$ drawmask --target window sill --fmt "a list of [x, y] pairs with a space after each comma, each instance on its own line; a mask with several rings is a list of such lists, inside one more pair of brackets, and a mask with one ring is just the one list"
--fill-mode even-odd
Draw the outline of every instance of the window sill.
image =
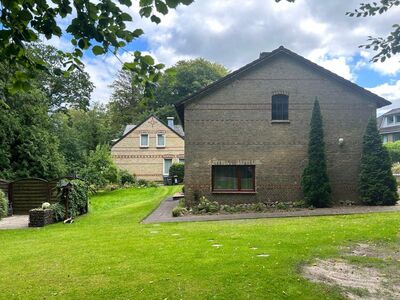
[[289, 124], [290, 122], [290, 120], [271, 120], [271, 122], [269, 123], [274, 124]]
[[157, 149], [161, 149], [165, 148], [165, 146], [156, 146]]
[[215, 190], [211, 192], [214, 194], [257, 194], [257, 192], [255, 191], [215, 191]]
[[150, 147], [148, 146], [140, 146], [141, 149], [148, 149]]

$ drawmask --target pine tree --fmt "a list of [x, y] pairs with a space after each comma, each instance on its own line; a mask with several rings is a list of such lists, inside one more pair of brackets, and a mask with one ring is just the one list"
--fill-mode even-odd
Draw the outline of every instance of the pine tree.
[[386, 148], [382, 144], [381, 139], [377, 127], [376, 119], [372, 117], [369, 121], [363, 139], [363, 149], [361, 161], [361, 168], [359, 182], [359, 191], [362, 203], [369, 205], [395, 205], [399, 197], [397, 193], [397, 183], [391, 171], [391, 162], [389, 154]]
[[310, 125], [310, 130], [308, 150], [308, 164], [303, 172], [301, 182], [303, 193], [307, 204], [316, 207], [328, 207], [331, 203], [331, 190], [327, 173], [326, 161], [324, 149], [323, 130], [323, 124], [322, 117], [318, 100], [315, 100]]

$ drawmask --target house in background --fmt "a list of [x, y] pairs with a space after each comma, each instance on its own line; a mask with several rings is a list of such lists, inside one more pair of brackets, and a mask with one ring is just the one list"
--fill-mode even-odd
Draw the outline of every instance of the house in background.
[[400, 140], [400, 108], [396, 108], [389, 111], [377, 118], [377, 123], [379, 131], [380, 135], [381, 133], [383, 143], [392, 142], [394, 142]]
[[138, 125], [127, 125], [125, 129], [122, 137], [115, 142], [111, 149], [111, 153], [114, 161], [119, 168], [127, 170], [130, 173], [136, 175], [138, 179], [145, 179], [151, 181], [162, 182], [169, 174], [169, 168], [173, 163], [184, 162], [184, 133], [181, 125], [174, 125], [174, 118], [169, 116], [167, 125], [154, 116], [150, 116]]
[[358, 183], [363, 137], [369, 119], [376, 116], [376, 109], [392, 103], [329, 71], [283, 47], [280, 47], [272, 52], [262, 53], [259, 58], [183, 100], [175, 105], [185, 131], [185, 199], [191, 204], [198, 195], [204, 195], [210, 200], [222, 203], [270, 202], [276, 201], [291, 202], [303, 199], [301, 187], [301, 176], [308, 159], [307, 153], [309, 140], [310, 123], [314, 101], [319, 100], [323, 119], [325, 148], [327, 160], [327, 169], [332, 189], [332, 197], [334, 202], [358, 200]]

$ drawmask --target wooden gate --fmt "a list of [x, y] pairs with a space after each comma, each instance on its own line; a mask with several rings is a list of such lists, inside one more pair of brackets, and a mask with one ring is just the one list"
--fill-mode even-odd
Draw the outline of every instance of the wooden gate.
[[36, 208], [40, 207], [43, 202], [51, 202], [51, 191], [49, 187], [49, 182], [46, 180], [38, 178], [28, 178], [11, 182], [9, 186], [9, 198], [12, 200], [13, 214], [28, 214], [30, 209]]

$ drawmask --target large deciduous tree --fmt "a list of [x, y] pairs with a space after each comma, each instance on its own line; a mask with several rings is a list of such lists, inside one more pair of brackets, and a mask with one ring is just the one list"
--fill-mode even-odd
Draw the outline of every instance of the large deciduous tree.
[[331, 203], [331, 189], [327, 172], [323, 128], [323, 122], [320, 107], [318, 100], [315, 100], [311, 118], [308, 151], [308, 163], [303, 172], [301, 182], [303, 193], [307, 204], [316, 207], [328, 207]]
[[75, 69], [68, 73], [62, 72], [65, 56], [62, 52], [51, 46], [40, 43], [35, 43], [29, 46], [29, 55], [36, 58], [41, 59], [45, 62], [47, 69], [46, 71], [37, 71], [35, 75], [38, 87], [45, 92], [49, 102], [49, 112], [53, 112], [62, 110], [64, 111], [70, 108], [77, 108], [85, 110], [89, 107], [90, 97], [94, 87], [93, 83], [90, 80], [89, 74], [82, 69], [80, 70]]
[[389, 154], [385, 147], [383, 147], [380, 135], [379, 134], [375, 117], [371, 117], [368, 123], [365, 134], [363, 138], [363, 149], [361, 161], [361, 168], [359, 182], [359, 191], [362, 202], [368, 205], [395, 205], [398, 199], [396, 178], [395, 180], [391, 170], [391, 162]]
[[178, 101], [210, 84], [228, 74], [229, 71], [222, 65], [208, 61], [202, 58], [192, 60], [180, 61], [165, 71], [159, 81], [154, 93], [154, 97], [146, 97], [140, 87], [132, 83], [131, 77], [132, 73], [126, 70], [122, 70], [117, 78], [112, 85], [113, 91], [109, 107], [113, 128], [116, 132], [121, 131], [124, 125], [129, 124], [134, 124], [141, 121], [151, 114], [157, 115], [160, 119], [164, 120], [169, 116], [176, 116], [173, 104]]
[[1, 140], [0, 147], [0, 178], [4, 178], [11, 179], [21, 177], [31, 177], [53, 178], [63, 175], [65, 169], [63, 156], [59, 154], [59, 140], [50, 133], [51, 126], [47, 110], [48, 106], [45, 94], [37, 88], [32, 89], [28, 92], [21, 92], [15, 95], [10, 95], [4, 92], [4, 83], [8, 77], [8, 71], [9, 67], [4, 63], [0, 65], [0, 89], [5, 97], [4, 105], [0, 107], [0, 136]]

